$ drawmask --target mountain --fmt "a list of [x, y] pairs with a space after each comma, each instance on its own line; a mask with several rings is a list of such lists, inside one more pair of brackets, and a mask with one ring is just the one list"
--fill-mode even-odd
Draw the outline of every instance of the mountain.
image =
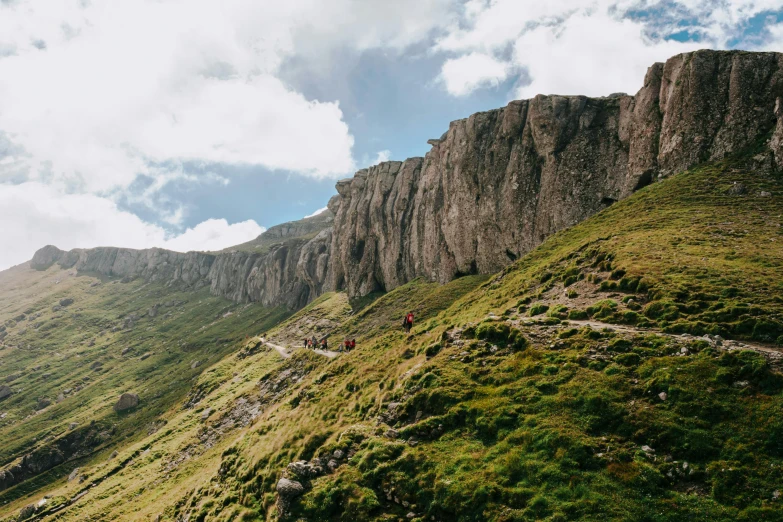
[[[380, 164], [339, 183], [328, 213], [270, 230], [253, 242], [216, 254], [104, 248], [66, 252], [46, 246], [31, 262], [0, 273], [0, 516], [7, 520], [493, 520], [783, 520], [783, 376], [783, 184], [778, 97], [783, 96], [778, 54], [699, 51], [653, 66], [639, 94], [598, 98], [543, 96], [454, 122], [425, 158]], [[303, 349], [303, 338], [329, 338], [329, 351]], [[410, 310], [417, 316], [410, 336], [401, 331], [400, 320]], [[342, 339], [356, 339], [357, 349], [345, 354], [335, 350]]]
[[[337, 184], [338, 195], [329, 202], [330, 213], [312, 223], [306, 220], [271, 229], [255, 241], [218, 256], [176, 255], [157, 250], [144, 254], [125, 254], [114, 260], [113, 253], [102, 251], [85, 267], [105, 274], [181, 281], [192, 286], [210, 286], [214, 294], [238, 301], [250, 301], [296, 308], [328, 291], [346, 290], [352, 297], [390, 290], [419, 277], [444, 283], [461, 274], [492, 274], [538, 246], [546, 237], [581, 221], [652, 182], [705, 161], [717, 160], [766, 140], [758, 155], [759, 168], [779, 168], [783, 163], [783, 110], [778, 102], [783, 94], [783, 55], [775, 53], [701, 51], [679, 55], [649, 68], [642, 89], [634, 96], [619, 94], [604, 98], [577, 96], [539, 96], [454, 122], [424, 158], [381, 163]], [[286, 238], [290, 228], [291, 240], [267, 251], [273, 241]], [[159, 274], [161, 256], [166, 258], [166, 274]], [[66, 257], [65, 267], [73, 263], [75, 255]]]
[[312, 281], [325, 271], [324, 246], [330, 237], [330, 225], [333, 220], [331, 213], [327, 211], [317, 216], [272, 227], [253, 241], [216, 253], [195, 252], [181, 253], [157, 248], [142, 250], [108, 247], [89, 249], [77, 249], [65, 252], [52, 245], [47, 246], [36, 252], [29, 265], [36, 270], [44, 270], [56, 263], [63, 268], [106, 277], [122, 278], [125, 282], [136, 279], [195, 290], [208, 286], [212, 294], [239, 302], [257, 302], [270, 306], [284, 305], [291, 309], [299, 308], [314, 298], [320, 290]]

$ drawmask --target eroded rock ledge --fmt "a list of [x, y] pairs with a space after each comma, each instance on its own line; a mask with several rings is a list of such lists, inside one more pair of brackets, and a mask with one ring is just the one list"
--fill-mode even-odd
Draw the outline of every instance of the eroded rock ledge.
[[183, 254], [157, 249], [139, 251], [109, 248], [64, 252], [49, 246], [36, 253], [31, 266], [42, 269], [54, 263], [116, 277], [135, 277], [196, 287], [209, 285], [213, 293], [238, 301], [256, 301], [266, 305], [301, 306], [327, 290], [344, 289], [352, 296], [393, 288], [418, 277], [445, 282], [463, 273], [493, 273], [536, 247], [549, 235], [579, 222], [659, 178], [766, 142], [767, 149], [758, 161], [768, 168], [783, 168], [783, 54], [730, 51], [699, 51], [676, 56], [649, 68], [642, 89], [634, 96], [621, 94], [602, 98], [578, 96], [539, 96], [453, 122], [442, 137], [428, 142], [434, 146], [423, 158], [381, 163], [337, 184], [338, 195], [328, 203], [335, 221], [313, 238], [293, 238], [273, 246], [263, 253]]

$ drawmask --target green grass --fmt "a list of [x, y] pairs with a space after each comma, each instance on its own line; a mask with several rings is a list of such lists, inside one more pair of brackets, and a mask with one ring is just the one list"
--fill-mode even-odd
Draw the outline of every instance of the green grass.
[[[202, 371], [232, 353], [245, 337], [278, 322], [290, 314], [285, 310], [239, 305], [209, 295], [208, 290], [185, 292], [139, 282], [125, 284], [109, 281], [97, 286], [93, 277], [74, 276], [56, 267], [44, 272], [6, 273], [0, 283], [0, 290], [7, 297], [0, 318], [22, 314], [39, 316], [31, 321], [26, 319], [14, 325], [4, 320], [9, 334], [0, 355], [3, 371], [1, 377], [15, 392], [1, 404], [0, 434], [5, 442], [0, 448], [0, 465], [10, 467], [24, 454], [36, 461], [47, 462], [46, 456], [54, 452], [69, 461], [48, 473], [0, 492], [1, 502], [7, 503], [67, 476], [72, 468], [89, 461], [90, 455], [108, 452], [147, 435], [148, 429], [186, 396]], [[140, 396], [140, 406], [130, 412], [118, 414], [111, 409], [120, 394], [130, 390]], [[73, 298], [74, 303], [57, 312], [52, 309], [64, 297]], [[123, 328], [124, 320], [131, 314], [139, 315], [132, 328]], [[36, 406], [42, 398], [52, 404], [41, 410]], [[146, 315], [156, 304], [160, 306], [154, 318]]]

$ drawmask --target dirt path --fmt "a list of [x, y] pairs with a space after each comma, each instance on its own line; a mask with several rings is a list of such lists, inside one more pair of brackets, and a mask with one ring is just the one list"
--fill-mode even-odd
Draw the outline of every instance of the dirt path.
[[[650, 328], [639, 328], [629, 325], [624, 325], [608, 323], [592, 320], [574, 320], [570, 319], [555, 327], [561, 327], [562, 325], [587, 326], [597, 329], [608, 329], [619, 332], [635, 334], [653, 334], [667, 337], [683, 339], [702, 339], [706, 337], [687, 334], [674, 334], [663, 332], [662, 330]], [[772, 345], [745, 341], [741, 341], [726, 339], [722, 339], [720, 346], [726, 349], [750, 349], [783, 356], [783, 349]], [[537, 325], [538, 323], [533, 319], [526, 318], [519, 321], [523, 324], [528, 325]]]
[[314, 351], [319, 354], [325, 356], [329, 358], [333, 358], [337, 356], [338, 352], [319, 350], [321, 349], [315, 349]]
[[265, 345], [266, 345], [274, 349], [284, 358], [290, 358], [291, 356], [284, 347], [274, 344], [264, 339], [262, 339]]
[[[672, 334], [666, 333], [660, 330], [636, 328], [628, 325], [619, 325], [590, 320], [568, 320], [568, 324], [573, 324], [579, 326], [589, 326], [598, 329], [608, 328], [615, 331], [637, 334], [651, 333], [662, 336], [672, 337], [686, 339], [700, 339], [703, 337], [687, 334]], [[749, 349], [774, 354], [783, 355], [783, 348], [778, 348], [771, 345], [767, 345], [753, 342], [740, 341], [723, 339], [719, 345], [726, 349]]]
[[[272, 343], [264, 339], [261, 340], [265, 343], [264, 344], [274, 349], [284, 358], [290, 358], [291, 354], [289, 353], [285, 347]], [[333, 358], [337, 356], [338, 352], [315, 349], [314, 352], [321, 355], [329, 358]]]

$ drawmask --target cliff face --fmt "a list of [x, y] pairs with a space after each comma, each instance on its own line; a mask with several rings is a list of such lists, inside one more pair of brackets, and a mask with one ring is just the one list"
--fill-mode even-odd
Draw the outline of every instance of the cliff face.
[[[358, 172], [353, 179], [338, 182], [339, 204], [335, 210], [330, 287], [347, 289], [350, 294], [364, 294], [376, 289], [389, 289], [418, 276], [445, 282], [462, 273], [492, 273], [540, 244], [548, 235], [575, 224], [660, 177], [671, 175], [704, 161], [718, 159], [748, 147], [777, 128], [770, 144], [783, 144], [783, 127], [776, 114], [776, 105], [783, 94], [783, 54], [700, 51], [674, 57], [664, 64], [654, 64], [648, 71], [643, 88], [634, 96], [622, 95], [598, 99], [579, 96], [538, 96], [531, 100], [510, 102], [509, 106], [454, 122], [441, 140], [431, 140], [433, 148], [425, 157], [386, 163]], [[783, 165], [783, 145], [771, 152], [779, 165]]]
[[239, 302], [258, 302], [266, 306], [286, 306], [293, 309], [301, 307], [321, 293], [326, 274], [324, 268], [327, 260], [323, 258], [323, 235], [309, 241], [296, 238], [271, 246], [266, 253], [238, 252], [214, 254], [196, 252], [180, 253], [159, 249], [138, 250], [108, 247], [103, 247], [86, 250], [77, 249], [64, 252], [51, 245], [37, 251], [30, 264], [33, 269], [45, 269], [57, 262], [64, 268], [74, 268], [79, 271], [129, 280], [141, 278], [151, 282], [197, 289], [209, 286], [212, 293]]
[[443, 282], [462, 274], [494, 272], [533, 249], [549, 235], [577, 223], [657, 179], [742, 150], [768, 138], [768, 151], [757, 160], [770, 167], [783, 167], [783, 54], [700, 51], [677, 56], [649, 68], [642, 88], [635, 96], [615, 95], [603, 99], [574, 96], [539, 96], [453, 122], [425, 157], [378, 164], [336, 184], [338, 194], [328, 203], [329, 210], [319, 217], [275, 227], [256, 240], [221, 254], [177, 253], [156, 249], [141, 251], [105, 248], [65, 253], [48, 246], [37, 253], [31, 264], [41, 269], [55, 262], [84, 271], [198, 287], [209, 285], [213, 293], [235, 300], [299, 307], [326, 290], [345, 289], [352, 296], [393, 288], [419, 276]]

